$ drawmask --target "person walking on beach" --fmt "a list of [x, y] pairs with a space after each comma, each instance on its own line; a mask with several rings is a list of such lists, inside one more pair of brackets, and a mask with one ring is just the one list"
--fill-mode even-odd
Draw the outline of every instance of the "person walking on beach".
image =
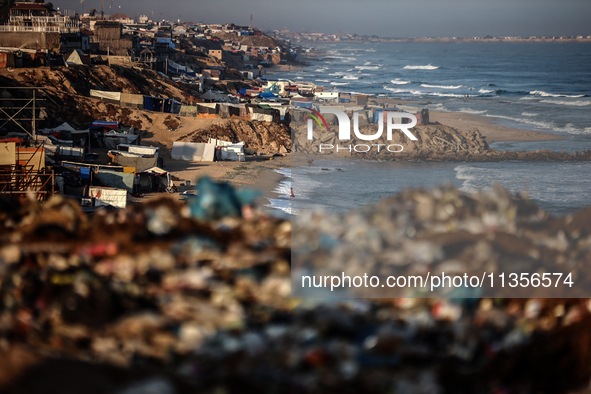
[[292, 199], [296, 198], [295, 197], [294, 193], [293, 188], [290, 187], [290, 198]]

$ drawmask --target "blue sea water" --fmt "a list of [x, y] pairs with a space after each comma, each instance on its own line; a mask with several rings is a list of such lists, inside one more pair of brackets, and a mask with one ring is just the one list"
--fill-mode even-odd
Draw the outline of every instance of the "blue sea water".
[[[360, 44], [335, 43], [316, 46], [326, 54], [314, 60], [302, 71], [273, 75], [273, 77], [312, 82], [341, 91], [410, 99], [425, 103], [427, 108], [444, 111], [456, 111], [483, 115], [500, 124], [520, 128], [555, 133], [564, 137], [564, 141], [530, 142], [505, 142], [494, 144], [494, 148], [501, 150], [525, 150], [546, 149], [570, 152], [591, 149], [591, 43], [382, 43]], [[320, 206], [331, 211], [342, 211], [392, 195], [408, 187], [426, 187], [447, 182], [467, 192], [489, 188], [497, 182], [514, 192], [526, 192], [545, 209], [556, 214], [571, 213], [580, 208], [591, 204], [591, 163], [550, 163], [528, 162], [478, 163], [356, 163], [325, 162], [322, 167], [286, 169], [287, 180], [276, 191], [286, 195], [291, 185], [302, 201], [309, 201], [308, 207]], [[271, 201], [270, 206], [286, 211], [292, 210], [287, 198]]]

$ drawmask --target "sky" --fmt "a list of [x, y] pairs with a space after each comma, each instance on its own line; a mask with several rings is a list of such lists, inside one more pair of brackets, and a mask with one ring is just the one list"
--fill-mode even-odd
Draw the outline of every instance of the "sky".
[[[435, 36], [441, 37], [554, 35], [590, 35], [591, 0], [283, 0], [113, 0], [113, 8], [110, 10], [111, 0], [105, 0], [105, 14], [124, 13], [132, 18], [144, 14], [157, 20], [163, 19], [210, 23], [232, 23], [249, 26], [252, 13], [255, 26], [264, 30], [287, 29], [302, 32], [344, 33], [388, 37], [412, 37]], [[85, 12], [95, 7], [100, 13], [101, 0], [85, 0], [82, 6], [79, 0], [52, 0], [54, 6], [80, 12], [83, 6]]]

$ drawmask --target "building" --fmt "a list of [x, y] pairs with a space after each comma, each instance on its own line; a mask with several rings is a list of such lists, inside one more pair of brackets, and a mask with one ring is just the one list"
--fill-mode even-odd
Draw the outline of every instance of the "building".
[[9, 11], [9, 24], [0, 27], [0, 31], [23, 32], [41, 32], [70, 33], [79, 31], [79, 22], [75, 19], [69, 16], [63, 16], [54, 12], [44, 3], [17, 2]]
[[137, 37], [122, 34], [122, 26], [120, 22], [102, 21], [97, 21], [94, 25], [94, 33], [91, 37], [91, 42], [98, 44], [100, 51], [113, 55], [122, 56], [130, 56], [139, 46], [139, 41]]
[[223, 60], [223, 51], [220, 49], [212, 50], [211, 48], [208, 52], [208, 56], [216, 58], [221, 61]]

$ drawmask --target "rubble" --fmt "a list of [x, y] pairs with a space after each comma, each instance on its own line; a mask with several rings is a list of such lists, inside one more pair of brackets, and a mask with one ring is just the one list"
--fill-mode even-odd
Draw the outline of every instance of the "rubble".
[[[424, 299], [420, 298], [327, 300], [290, 298], [291, 229], [305, 227], [304, 241], [318, 238], [320, 232], [338, 231], [344, 220], [354, 224], [346, 237], [359, 238], [365, 220], [377, 221], [384, 212], [403, 214], [399, 220], [414, 224], [415, 238], [434, 239], [438, 232], [440, 245], [453, 244], [445, 229], [450, 224], [478, 235], [490, 230], [515, 234], [516, 253], [528, 237], [540, 240], [534, 249], [548, 248], [567, 255], [576, 241], [580, 258], [588, 262], [591, 210], [584, 210], [571, 217], [553, 219], [527, 200], [515, 200], [501, 190], [470, 198], [450, 188], [425, 191], [409, 191], [366, 210], [335, 218], [316, 216], [295, 218], [293, 223], [253, 211], [250, 217], [220, 215], [201, 219], [193, 217], [190, 206], [165, 198], [115, 211], [99, 211], [90, 217], [69, 201], [55, 196], [48, 203], [0, 201], [0, 367], [0, 382], [9, 393], [56, 392], [176, 393], [193, 392], [426, 392], [564, 392], [586, 387], [591, 376], [591, 319], [588, 299]], [[434, 252], [426, 246], [417, 258], [427, 259]], [[393, 242], [412, 242], [405, 237], [393, 232]], [[397, 226], [398, 231], [410, 231], [409, 226]], [[466, 247], [478, 247], [472, 238]], [[454, 209], [438, 209], [450, 203]], [[395, 226], [384, 218], [383, 226]]]

